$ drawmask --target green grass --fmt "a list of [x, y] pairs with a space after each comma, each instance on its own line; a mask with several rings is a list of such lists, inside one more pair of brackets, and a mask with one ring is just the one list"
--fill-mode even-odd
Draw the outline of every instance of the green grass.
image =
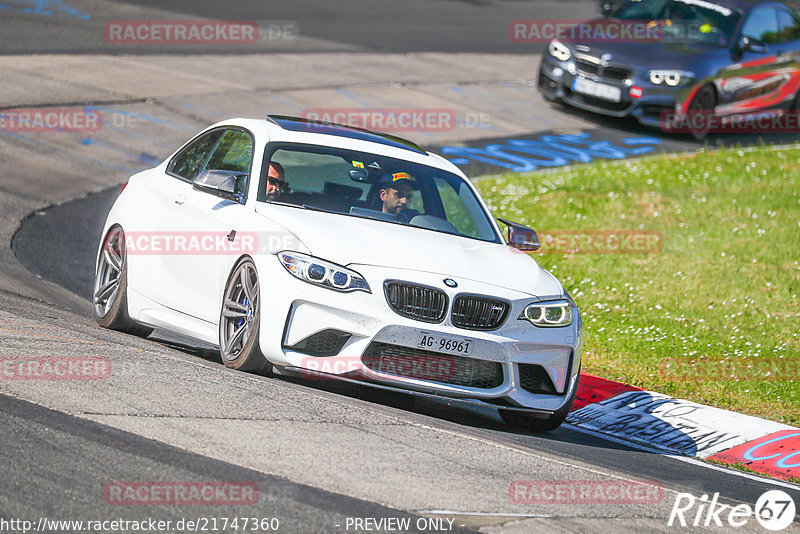
[[542, 234], [558, 230], [579, 231], [639, 230], [662, 233], [663, 249], [660, 253], [590, 254], [581, 253], [535, 254], [537, 261], [559, 278], [578, 303], [585, 325], [583, 371], [683, 398], [800, 426], [800, 193], [800, 149], [771, 150], [763, 147], [750, 151], [736, 149], [679, 156], [666, 156], [565, 168], [561, 173], [512, 174], [476, 182], [495, 215], [528, 224]]

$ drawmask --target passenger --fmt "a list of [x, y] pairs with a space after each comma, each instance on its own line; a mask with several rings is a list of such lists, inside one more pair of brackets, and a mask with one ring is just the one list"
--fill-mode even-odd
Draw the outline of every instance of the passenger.
[[269, 165], [268, 174], [265, 188], [267, 200], [271, 201], [275, 200], [283, 193], [286, 188], [287, 184], [284, 180], [284, 175], [285, 175], [283, 167], [278, 162], [271, 162]]

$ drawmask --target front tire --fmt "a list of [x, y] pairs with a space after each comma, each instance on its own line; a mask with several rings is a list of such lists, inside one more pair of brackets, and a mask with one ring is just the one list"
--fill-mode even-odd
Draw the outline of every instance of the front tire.
[[260, 314], [260, 289], [256, 267], [251, 258], [243, 258], [236, 265], [227, 281], [223, 299], [219, 325], [219, 344], [222, 361], [228, 368], [270, 376], [273, 367], [264, 357], [259, 346]]
[[128, 314], [127, 303], [127, 274], [128, 266], [125, 242], [125, 234], [121, 227], [115, 226], [109, 230], [104, 239], [98, 258], [93, 293], [94, 315], [99, 326], [143, 337], [147, 337], [154, 329], [137, 324], [131, 320]]
[[710, 123], [712, 119], [716, 104], [716, 93], [714, 89], [711, 85], [706, 85], [699, 89], [688, 106], [687, 113], [688, 126], [689, 132], [696, 141], [703, 141], [707, 136], [710, 130]]

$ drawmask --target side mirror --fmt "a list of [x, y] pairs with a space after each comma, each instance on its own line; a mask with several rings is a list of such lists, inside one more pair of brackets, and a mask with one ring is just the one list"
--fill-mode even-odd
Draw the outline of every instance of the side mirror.
[[220, 170], [208, 170], [203, 172], [194, 180], [193, 185], [194, 189], [212, 194], [230, 200], [240, 203], [244, 203], [245, 194], [241, 192], [240, 184], [243, 185], [246, 181], [248, 175], [241, 172]]
[[766, 53], [768, 49], [766, 43], [758, 39], [746, 36], [742, 36], [739, 42], [739, 49], [742, 51], [749, 51], [759, 53]]
[[524, 225], [503, 219], [499, 218], [497, 219], [508, 227], [508, 245], [522, 251], [537, 251], [541, 247], [538, 236], [534, 230]]

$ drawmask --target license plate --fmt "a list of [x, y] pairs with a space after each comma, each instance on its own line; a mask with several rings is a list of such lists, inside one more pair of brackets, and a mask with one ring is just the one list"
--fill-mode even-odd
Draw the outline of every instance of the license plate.
[[424, 332], [420, 334], [417, 345], [420, 348], [437, 352], [441, 352], [460, 355], [468, 355], [471, 353], [473, 342], [467, 339], [450, 337], [431, 334]]
[[572, 90], [576, 92], [593, 96], [606, 100], [616, 102], [621, 102], [621, 90], [617, 87], [596, 82], [583, 78], [574, 78], [572, 86]]

